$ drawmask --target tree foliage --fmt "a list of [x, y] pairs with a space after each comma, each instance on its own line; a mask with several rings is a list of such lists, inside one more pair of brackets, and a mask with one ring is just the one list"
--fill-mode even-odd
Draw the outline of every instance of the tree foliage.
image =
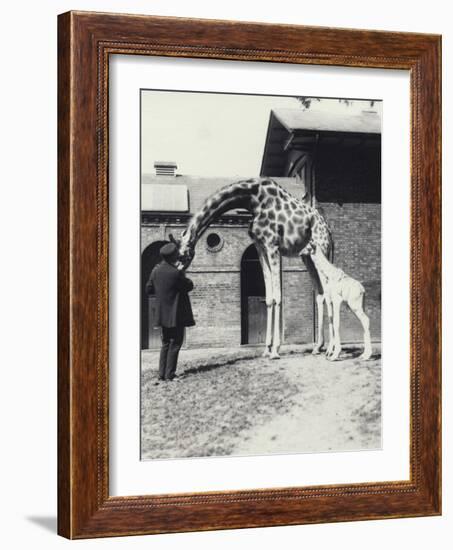
[[[301, 96], [297, 96], [296, 98], [301, 104], [305, 109], [309, 109], [313, 101], [321, 102], [321, 98], [317, 97]], [[338, 102], [344, 104], [348, 106], [352, 104], [354, 100], [343, 98], [338, 98]], [[374, 107], [375, 100], [370, 100], [369, 103], [370, 103], [370, 107]]]

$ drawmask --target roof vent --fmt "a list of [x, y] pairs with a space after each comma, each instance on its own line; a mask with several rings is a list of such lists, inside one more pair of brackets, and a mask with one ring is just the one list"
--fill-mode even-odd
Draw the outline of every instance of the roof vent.
[[157, 161], [154, 163], [154, 167], [156, 171], [156, 175], [161, 176], [175, 176], [175, 173], [177, 168], [177, 164], [174, 162], [161, 161]]

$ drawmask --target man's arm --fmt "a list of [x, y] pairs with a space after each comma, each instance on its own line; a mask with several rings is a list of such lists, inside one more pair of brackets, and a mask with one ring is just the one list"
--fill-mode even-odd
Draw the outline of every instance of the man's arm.
[[145, 291], [147, 295], [153, 294], [155, 290], [152, 278], [152, 274], [151, 274], [145, 286]]
[[188, 278], [185, 275], [184, 271], [179, 271], [179, 276], [177, 280], [177, 286], [178, 290], [189, 292], [194, 288], [193, 282]]

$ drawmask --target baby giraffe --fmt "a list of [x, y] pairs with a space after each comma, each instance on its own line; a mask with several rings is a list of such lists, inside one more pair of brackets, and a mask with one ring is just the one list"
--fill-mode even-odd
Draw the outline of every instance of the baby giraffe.
[[[340, 328], [340, 309], [343, 301], [346, 303], [362, 324], [364, 333], [364, 350], [359, 359], [368, 360], [371, 356], [372, 352], [369, 325], [369, 319], [364, 310], [364, 305], [365, 289], [361, 283], [346, 274], [340, 269], [336, 267], [328, 260], [319, 246], [315, 246], [314, 252], [312, 252], [311, 256], [323, 286], [329, 321], [330, 342], [327, 351], [327, 357], [332, 361], [337, 359], [341, 351]], [[333, 312], [333, 325], [332, 322], [332, 310]]]

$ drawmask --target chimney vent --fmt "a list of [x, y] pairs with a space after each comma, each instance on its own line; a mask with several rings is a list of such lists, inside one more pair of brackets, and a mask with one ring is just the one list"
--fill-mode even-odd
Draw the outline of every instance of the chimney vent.
[[161, 176], [173, 176], [177, 175], [175, 173], [177, 168], [177, 164], [174, 162], [161, 161], [157, 161], [154, 163], [154, 167], [156, 171], [156, 175]]

